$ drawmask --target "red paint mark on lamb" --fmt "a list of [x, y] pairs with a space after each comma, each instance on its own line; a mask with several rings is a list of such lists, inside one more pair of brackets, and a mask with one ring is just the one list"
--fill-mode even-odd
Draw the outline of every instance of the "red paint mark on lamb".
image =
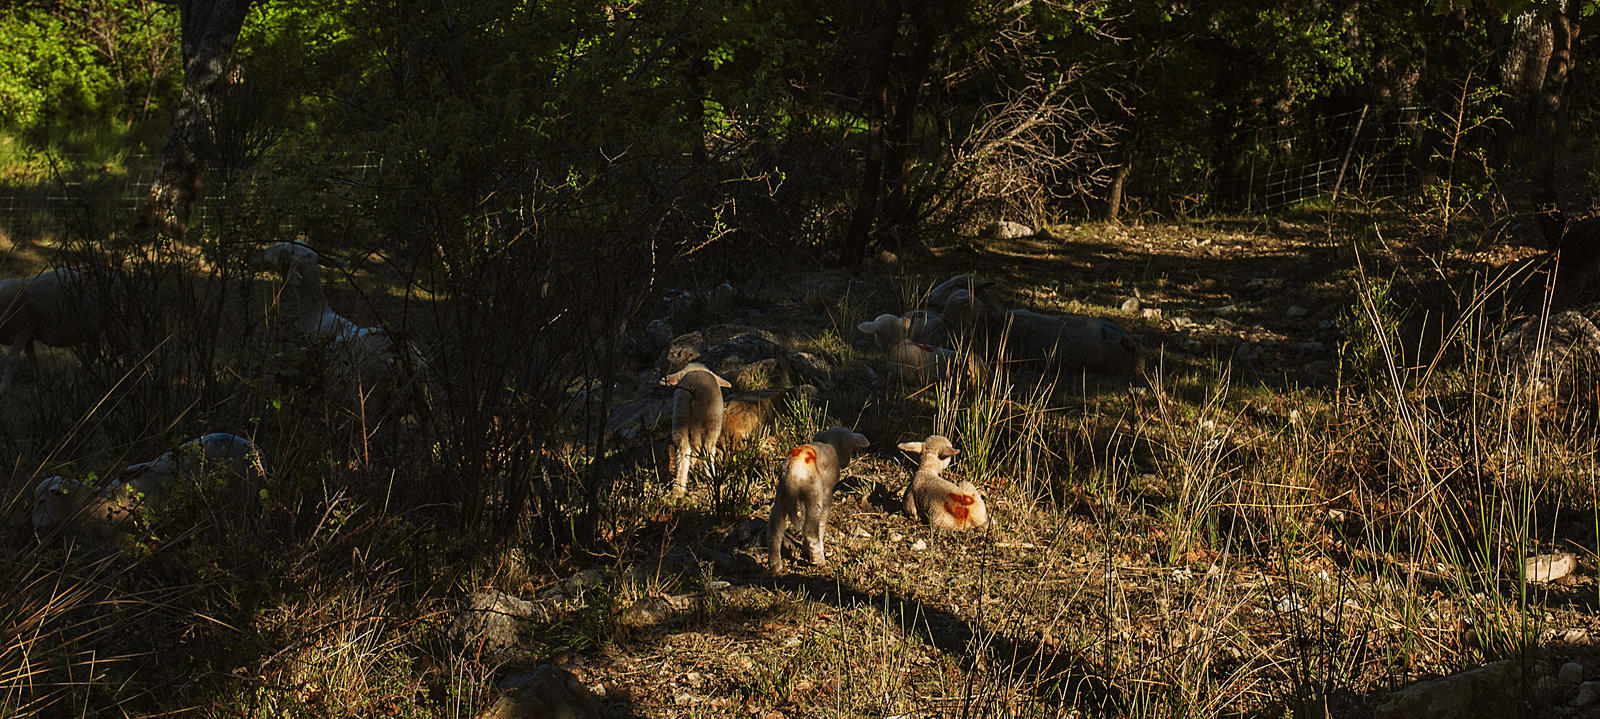
[[799, 459], [801, 461], [808, 464], [814, 464], [816, 460], [816, 452], [812, 447], [804, 445], [793, 449], [789, 456], [791, 460]]

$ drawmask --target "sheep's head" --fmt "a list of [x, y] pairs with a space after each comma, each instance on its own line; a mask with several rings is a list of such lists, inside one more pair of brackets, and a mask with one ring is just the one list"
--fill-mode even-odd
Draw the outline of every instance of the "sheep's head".
[[711, 375], [720, 387], [731, 388], [732, 384], [699, 362], [691, 362], [676, 372], [666, 375], [660, 382], [664, 385], [675, 386], [688, 374], [695, 371], [702, 371]]
[[36, 532], [43, 533], [59, 525], [75, 508], [70, 505], [72, 484], [60, 476], [54, 476], [40, 481], [36, 486], [32, 516], [32, 523]]
[[883, 314], [868, 322], [863, 322], [858, 325], [858, 331], [868, 334], [873, 335], [880, 349], [887, 351], [902, 341], [906, 339], [910, 326], [910, 320], [893, 314]]
[[919, 455], [920, 463], [923, 468], [930, 468], [936, 471], [943, 471], [959, 453], [947, 437], [940, 435], [931, 435], [921, 442], [906, 442], [899, 444], [898, 448], [909, 453]]

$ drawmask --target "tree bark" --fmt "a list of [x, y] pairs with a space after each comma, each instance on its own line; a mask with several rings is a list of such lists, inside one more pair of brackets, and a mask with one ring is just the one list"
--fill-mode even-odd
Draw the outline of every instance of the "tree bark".
[[253, 0], [176, 0], [180, 14], [184, 74], [182, 91], [158, 173], [150, 188], [138, 225], [142, 228], [152, 228], [180, 238], [184, 235], [196, 200], [199, 196], [203, 174], [214, 159], [217, 136], [216, 119], [229, 81], [228, 72], [237, 39]]

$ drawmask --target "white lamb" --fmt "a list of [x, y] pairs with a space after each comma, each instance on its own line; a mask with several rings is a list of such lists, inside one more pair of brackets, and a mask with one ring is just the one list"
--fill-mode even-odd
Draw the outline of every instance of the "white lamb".
[[56, 268], [27, 277], [0, 280], [0, 342], [10, 346], [0, 378], [0, 396], [8, 391], [24, 352], [37, 369], [34, 341], [60, 348], [83, 345], [97, 338], [105, 320], [91, 286], [91, 280], [74, 268]]
[[873, 320], [858, 324], [858, 331], [872, 335], [877, 345], [889, 359], [891, 374], [905, 382], [927, 384], [945, 376], [956, 374], [964, 374], [975, 381], [982, 370], [971, 355], [946, 348], [937, 347], [913, 341], [909, 336], [912, 325], [912, 319], [891, 314], [882, 314]]
[[397, 399], [395, 392], [418, 378], [425, 365], [420, 350], [409, 341], [399, 347], [385, 329], [360, 327], [328, 307], [325, 291], [321, 282], [319, 265], [326, 262], [343, 267], [338, 261], [325, 259], [309, 247], [293, 242], [279, 242], [268, 247], [257, 260], [256, 269], [276, 271], [285, 279], [284, 293], [291, 297], [295, 308], [292, 321], [296, 331], [324, 344], [335, 362], [356, 390], [356, 407], [389, 408]]
[[175, 486], [208, 477], [230, 480], [259, 478], [262, 474], [260, 453], [250, 440], [233, 434], [211, 433], [189, 441], [151, 461], [131, 465], [99, 485], [58, 476], [43, 480], [36, 486], [32, 518], [33, 529], [41, 536], [57, 530], [64, 536], [105, 544], [119, 543], [132, 530], [134, 517], [142, 510], [159, 508]]

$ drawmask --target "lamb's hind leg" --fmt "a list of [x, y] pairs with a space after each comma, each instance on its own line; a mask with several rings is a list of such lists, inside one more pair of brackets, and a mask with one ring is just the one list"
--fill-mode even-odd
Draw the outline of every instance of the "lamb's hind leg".
[[827, 562], [824, 545], [826, 526], [826, 519], [830, 503], [828, 497], [824, 496], [810, 503], [805, 512], [805, 525], [804, 530], [812, 564], [816, 566], [825, 566]]
[[794, 510], [793, 498], [788, 494], [787, 487], [780, 483], [774, 500], [768, 528], [769, 572], [776, 573], [783, 571], [785, 567], [782, 552], [786, 529]]
[[687, 491], [688, 478], [693, 460], [693, 454], [690, 443], [685, 437], [676, 442], [677, 464], [673, 488], [671, 493], [673, 497], [683, 497]]

